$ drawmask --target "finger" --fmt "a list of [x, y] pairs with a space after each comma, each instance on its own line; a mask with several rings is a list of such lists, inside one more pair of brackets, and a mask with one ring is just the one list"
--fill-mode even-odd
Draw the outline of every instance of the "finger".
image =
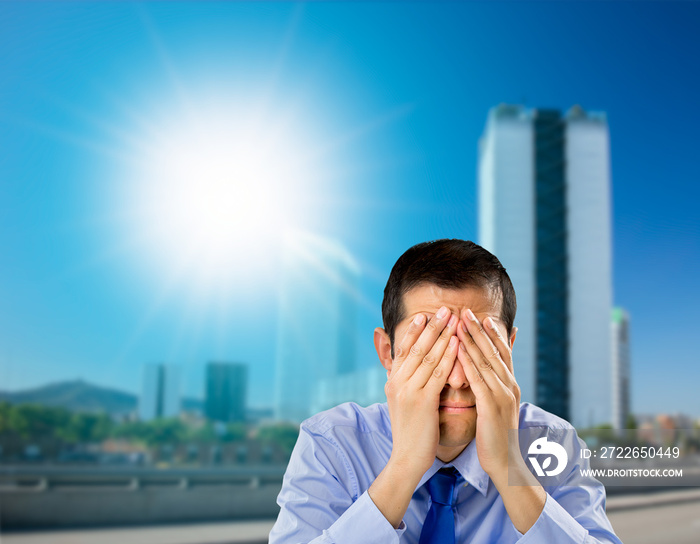
[[459, 320], [456, 315], [451, 314], [448, 322], [429, 351], [418, 366], [414, 374], [415, 385], [421, 387], [425, 386], [442, 360], [450, 342], [451, 338], [455, 335]]
[[[467, 325], [461, 320], [458, 329], [458, 337], [460, 340], [464, 354], [463, 359], [475, 367], [479, 375], [479, 381], [483, 382], [485, 387], [489, 389], [497, 388], [499, 379], [491, 367], [491, 363], [485, 358], [467, 328]], [[467, 370], [465, 367], [465, 375]]]
[[468, 309], [464, 314], [468, 319], [461, 322], [466, 326], [467, 330], [463, 327], [458, 328], [463, 332], [460, 338], [464, 343], [468, 352], [489, 385], [494, 390], [498, 385], [491, 377], [491, 375], [507, 387], [511, 387], [514, 383], [514, 377], [507, 365], [503, 360], [499, 351], [491, 340], [481, 324], [473, 314]]
[[491, 339], [494, 345], [500, 354], [501, 358], [505, 363], [511, 373], [514, 374], [511, 346], [502, 332], [501, 327], [497, 319], [490, 316], [483, 320], [484, 328]]
[[403, 362], [398, 371], [408, 379], [414, 374], [416, 369], [422, 364], [424, 359], [434, 345], [437, 339], [447, 324], [451, 315], [450, 310], [443, 306], [427, 323], [416, 341], [410, 346]]
[[432, 372], [425, 386], [425, 389], [433, 392], [438, 398], [446, 383], [457, 357], [459, 342], [458, 338], [453, 335], [449, 339], [447, 347], [439, 363]]
[[415, 315], [408, 327], [401, 341], [397, 343], [394, 352], [394, 356], [392, 364], [392, 374], [394, 374], [402, 365], [409, 353], [411, 346], [413, 346], [423, 331], [426, 323], [426, 316], [420, 312], [419, 314]]
[[478, 402], [483, 402], [492, 397], [491, 390], [471, 358], [464, 343], [460, 340], [457, 356], [458, 360], [462, 366], [470, 386]]
[[504, 355], [509, 358], [510, 354], [510, 348], [506, 349], [505, 353], [501, 353], [491, 339], [482, 325], [471, 310], [467, 309], [464, 313], [469, 333], [477, 346], [481, 352], [481, 356], [486, 359], [487, 363], [484, 363], [473, 357], [477, 364], [481, 363], [485, 366], [490, 366], [503, 383], [510, 387], [514, 384], [515, 378], [511, 369], [504, 360]]

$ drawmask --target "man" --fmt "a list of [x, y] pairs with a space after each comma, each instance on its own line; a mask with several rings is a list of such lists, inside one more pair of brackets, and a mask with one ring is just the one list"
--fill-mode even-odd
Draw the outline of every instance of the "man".
[[430, 544], [517, 542], [526, 543], [619, 542], [605, 514], [605, 489], [594, 480], [583, 478], [580, 468], [588, 468], [575, 438], [572, 467], [565, 471], [559, 484], [544, 489], [525, 464], [516, 429], [545, 428], [556, 434], [574, 433], [569, 423], [528, 403], [520, 404], [520, 391], [514, 376], [512, 350], [517, 330], [513, 325], [516, 308], [515, 293], [507, 273], [496, 257], [471, 241], [443, 240], [415, 245], [400, 257], [392, 269], [385, 291], [382, 307], [384, 329], [376, 328], [373, 343], [387, 374], [387, 403], [363, 408], [349, 402], [304, 421], [277, 500], [282, 510], [270, 535], [270, 544], [323, 543], [403, 543]]

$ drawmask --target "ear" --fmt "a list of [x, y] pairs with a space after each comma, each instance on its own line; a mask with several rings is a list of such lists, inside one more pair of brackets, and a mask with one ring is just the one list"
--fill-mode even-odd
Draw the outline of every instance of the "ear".
[[379, 358], [382, 365], [387, 371], [387, 377], [388, 377], [392, 367], [391, 344], [389, 337], [385, 330], [377, 326], [374, 331], [374, 344]]
[[513, 327], [510, 337], [510, 347], [512, 351], [513, 347], [515, 341], [517, 330], [518, 330], [517, 327]]

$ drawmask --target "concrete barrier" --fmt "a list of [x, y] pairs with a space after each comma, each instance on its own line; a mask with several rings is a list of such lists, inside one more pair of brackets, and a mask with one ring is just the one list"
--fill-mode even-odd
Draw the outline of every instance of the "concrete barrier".
[[261, 467], [231, 470], [119, 470], [109, 471], [69, 470], [17, 471], [11, 474], [0, 472], [0, 499], [1, 525], [2, 529], [76, 527], [125, 525], [275, 518], [278, 510], [275, 500], [281, 487], [284, 467]]

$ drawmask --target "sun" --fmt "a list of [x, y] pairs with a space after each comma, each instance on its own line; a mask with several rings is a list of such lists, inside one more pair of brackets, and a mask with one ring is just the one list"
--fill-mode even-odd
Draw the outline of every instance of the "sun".
[[184, 283], [201, 294], [217, 292], [243, 278], [249, 281], [264, 268], [271, 266], [285, 232], [304, 224], [305, 200], [314, 192], [320, 171], [313, 161], [313, 148], [303, 130], [284, 115], [250, 101], [238, 101], [172, 112], [141, 140], [139, 156], [124, 185], [123, 206], [128, 209], [130, 239], [139, 249], [140, 257], [161, 272], [167, 270], [171, 281]]

